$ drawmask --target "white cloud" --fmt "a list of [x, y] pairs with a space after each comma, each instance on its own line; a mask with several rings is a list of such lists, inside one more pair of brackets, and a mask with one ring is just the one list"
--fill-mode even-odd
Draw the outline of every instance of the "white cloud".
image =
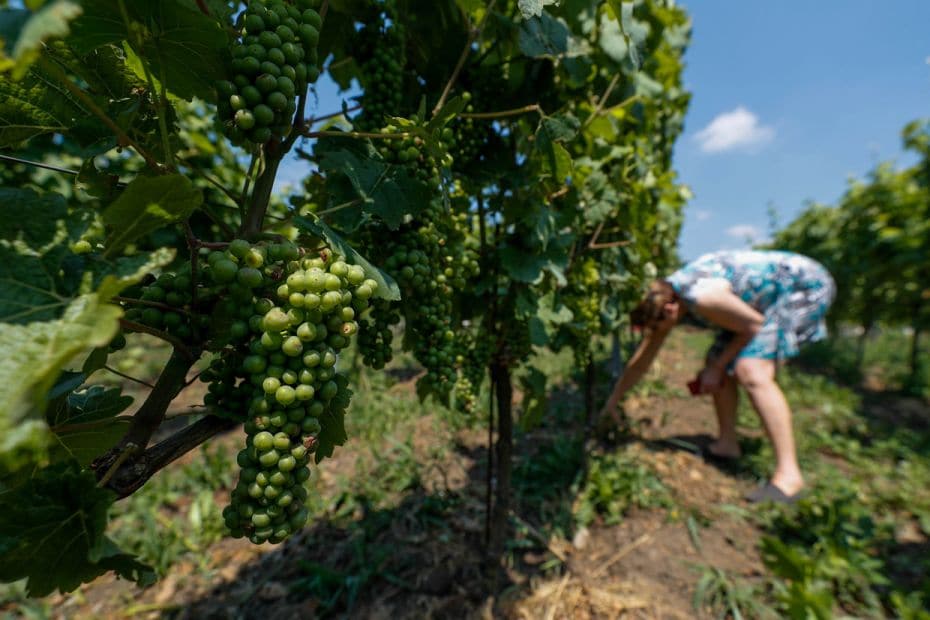
[[711, 211], [705, 210], [699, 210], [695, 212], [695, 218], [699, 221], [705, 221], [709, 219], [712, 215]]
[[745, 224], [731, 226], [725, 231], [728, 236], [733, 237], [742, 241], [749, 240], [752, 242], [756, 242], [762, 238], [762, 233], [756, 226]]
[[735, 110], [718, 115], [703, 129], [694, 136], [700, 144], [701, 150], [706, 153], [715, 153], [744, 148], [758, 147], [771, 141], [775, 135], [775, 131], [773, 127], [761, 125], [757, 116], [744, 107], [739, 106]]

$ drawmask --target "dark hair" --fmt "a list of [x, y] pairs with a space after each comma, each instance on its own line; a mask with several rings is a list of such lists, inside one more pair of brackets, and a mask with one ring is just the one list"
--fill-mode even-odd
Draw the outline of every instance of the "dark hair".
[[650, 284], [648, 292], [644, 298], [630, 313], [631, 324], [635, 327], [649, 327], [662, 318], [665, 304], [669, 303], [675, 300], [676, 295], [670, 284], [663, 280], [656, 280]]

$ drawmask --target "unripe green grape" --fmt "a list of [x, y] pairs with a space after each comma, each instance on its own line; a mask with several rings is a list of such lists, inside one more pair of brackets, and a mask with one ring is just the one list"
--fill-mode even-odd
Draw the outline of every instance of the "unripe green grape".
[[273, 448], [262, 453], [259, 457], [259, 463], [264, 467], [271, 467], [277, 464], [279, 460], [280, 456], [278, 452]]
[[299, 337], [295, 336], [290, 336], [285, 340], [281, 346], [282, 352], [291, 357], [299, 356], [302, 352], [303, 348], [303, 343]]
[[266, 394], [276, 394], [277, 390], [281, 387], [281, 383], [277, 378], [271, 377], [266, 377], [262, 383], [262, 388]]
[[317, 417], [309, 416], [303, 420], [301, 425], [301, 429], [303, 433], [310, 435], [314, 435], [320, 432], [322, 429], [321, 425]]
[[288, 385], [281, 385], [275, 392], [275, 400], [282, 405], [289, 405], [295, 401], [296, 395], [295, 389]]

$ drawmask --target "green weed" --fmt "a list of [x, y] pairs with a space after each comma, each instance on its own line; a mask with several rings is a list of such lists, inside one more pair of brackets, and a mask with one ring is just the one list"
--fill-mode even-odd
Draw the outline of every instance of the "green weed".
[[777, 618], [776, 611], [764, 602], [764, 592], [760, 586], [746, 580], [729, 575], [725, 570], [706, 565], [696, 586], [693, 601], [694, 609], [699, 612], [709, 612], [720, 620], [731, 618], [735, 620], [751, 619], [758, 620]]
[[193, 461], [180, 467], [169, 468], [152, 479], [139, 491], [115, 507], [111, 536], [118, 545], [140, 556], [143, 561], [153, 566], [160, 575], [164, 574], [184, 556], [206, 563], [209, 559], [207, 548], [226, 534], [221, 512], [223, 507], [216, 503], [215, 493], [231, 487], [236, 470], [235, 463], [222, 447], [204, 446]]
[[607, 525], [619, 523], [630, 508], [669, 508], [673, 503], [670, 494], [653, 470], [645, 464], [626, 454], [610, 454], [593, 457], [589, 465], [588, 477], [576, 503], [575, 516], [578, 523], [587, 526], [600, 516]]

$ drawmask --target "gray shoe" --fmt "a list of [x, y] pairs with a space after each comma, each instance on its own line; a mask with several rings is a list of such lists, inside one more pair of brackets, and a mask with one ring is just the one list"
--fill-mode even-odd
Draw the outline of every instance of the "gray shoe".
[[791, 495], [787, 495], [772, 483], [766, 483], [765, 485], [751, 491], [745, 495], [745, 499], [752, 503], [759, 503], [767, 501], [786, 504], [792, 504], [796, 502], [801, 498], [803, 491]]

